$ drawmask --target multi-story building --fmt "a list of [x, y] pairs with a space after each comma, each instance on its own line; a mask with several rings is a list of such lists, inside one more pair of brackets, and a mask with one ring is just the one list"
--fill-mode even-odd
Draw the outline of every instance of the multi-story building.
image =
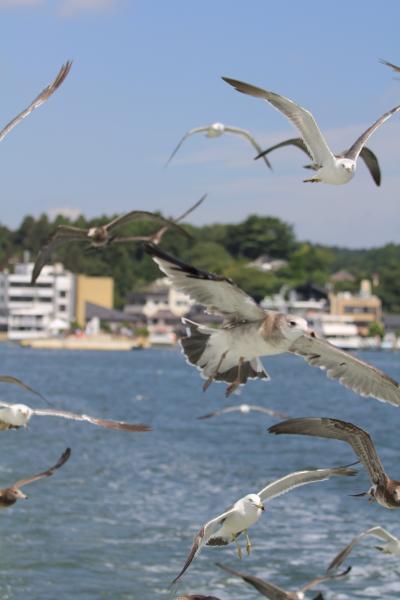
[[352, 319], [358, 329], [358, 333], [362, 336], [368, 336], [369, 327], [372, 322], [382, 323], [382, 304], [380, 298], [372, 294], [371, 283], [369, 280], [362, 280], [360, 290], [358, 294], [353, 294], [349, 292], [340, 292], [336, 294], [332, 293], [329, 295], [330, 305], [330, 313], [333, 315], [344, 316]]

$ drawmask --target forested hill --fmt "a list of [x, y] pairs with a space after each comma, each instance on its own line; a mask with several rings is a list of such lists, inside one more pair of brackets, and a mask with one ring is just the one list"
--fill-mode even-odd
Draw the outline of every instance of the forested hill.
[[[194, 238], [190, 240], [175, 233], [167, 232], [161, 245], [165, 250], [201, 268], [229, 276], [248, 292], [259, 299], [268, 294], [277, 292], [283, 284], [294, 285], [308, 281], [323, 285], [328, 281], [331, 274], [343, 268], [356, 277], [355, 284], [345, 284], [346, 289], [358, 289], [359, 280], [377, 273], [380, 284], [373, 290], [381, 297], [386, 312], [400, 312], [400, 244], [389, 244], [379, 248], [356, 250], [319, 245], [297, 240], [292, 226], [276, 218], [252, 215], [239, 224], [216, 224], [197, 227], [185, 225]], [[144, 254], [140, 243], [114, 245], [102, 250], [89, 250], [82, 244], [72, 243], [59, 248], [53, 258], [62, 261], [71, 271], [95, 275], [108, 275], [114, 277], [116, 292], [116, 306], [122, 306], [127, 293], [134, 289], [138, 289], [158, 277], [160, 273], [148, 256]], [[80, 227], [87, 227], [110, 221], [110, 216], [87, 220], [82, 216], [73, 222], [60, 216], [50, 222], [45, 214], [36, 219], [28, 215], [14, 232], [1, 225], [0, 264], [2, 268], [9, 267], [17, 258], [21, 259], [24, 250], [29, 250], [33, 260], [40, 248], [59, 224], [70, 224]], [[247, 267], [248, 263], [261, 255], [288, 260], [288, 265], [277, 272], [269, 274]], [[117, 233], [130, 235], [153, 233], [157, 227], [152, 222], [131, 222]]]

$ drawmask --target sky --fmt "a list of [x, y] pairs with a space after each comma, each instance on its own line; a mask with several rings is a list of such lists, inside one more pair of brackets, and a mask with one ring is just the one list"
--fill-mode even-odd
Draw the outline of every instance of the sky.
[[266, 102], [240, 94], [221, 79], [224, 74], [285, 95], [312, 111], [334, 152], [345, 150], [380, 115], [400, 103], [400, 81], [390, 69], [379, 63], [379, 57], [400, 65], [400, 43], [398, 33], [400, 6], [399, 0], [386, 0], [384, 14], [376, 2], [365, 0], [326, 2], [310, 0], [303, 2], [204, 0], [200, 2], [179, 0], [0, 0], [2, 35], [0, 39], [1, 118], [4, 125], [50, 83], [66, 59], [74, 60], [70, 75], [52, 98], [15, 128], [0, 144], [0, 157], [3, 201], [0, 222], [16, 228], [26, 214], [83, 214], [89, 217], [138, 209], [157, 210], [175, 217], [207, 192], [207, 200], [191, 219], [192, 223], [239, 222], [251, 214], [276, 216], [292, 224], [299, 239], [350, 247], [371, 247], [400, 241], [400, 115], [393, 116], [367, 143], [378, 156], [382, 171], [382, 186], [376, 187], [361, 160], [354, 180], [343, 186], [302, 183], [311, 173], [302, 168], [308, 159], [294, 148], [282, 149], [271, 155], [273, 173], [260, 161], [253, 161], [254, 150], [246, 140], [229, 134], [211, 140], [199, 134], [187, 139], [168, 168], [163, 165], [186, 130], [218, 121], [249, 130], [263, 147], [298, 134], [285, 117]]

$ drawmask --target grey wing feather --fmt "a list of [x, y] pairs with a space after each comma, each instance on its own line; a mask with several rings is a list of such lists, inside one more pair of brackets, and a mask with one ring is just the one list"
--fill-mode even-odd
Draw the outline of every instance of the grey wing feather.
[[396, 72], [400, 73], [400, 66], [398, 66], [383, 59], [379, 59], [379, 62], [389, 67]]
[[227, 132], [236, 133], [246, 138], [251, 144], [257, 152], [259, 157], [262, 157], [266, 165], [271, 169], [273, 169], [267, 157], [262, 152], [262, 148], [251, 134], [250, 132], [244, 129], [239, 128], [231, 126], [225, 126], [225, 131]]
[[194, 542], [183, 567], [177, 576], [173, 580], [171, 585], [175, 584], [185, 572], [187, 570], [191, 563], [202, 547], [222, 525], [227, 516], [229, 516], [234, 510], [230, 509], [203, 525], [195, 538]]
[[389, 111], [385, 113], [363, 133], [345, 153], [345, 157], [356, 161], [361, 151], [361, 150], [371, 135], [386, 121], [394, 114], [400, 110], [400, 104]]
[[56, 409], [32, 409], [34, 415], [41, 416], [52, 416], [65, 418], [80, 421], [85, 421], [95, 425], [111, 429], [123, 431], [148, 431], [151, 429], [146, 425], [129, 423], [122, 421], [117, 421], [93, 417], [88, 415], [75, 413]]
[[11, 384], [16, 385], [40, 397], [44, 400], [46, 400], [43, 395], [26, 384], [21, 380], [15, 377], [7, 375], [0, 375], [0, 382], [2, 382]]
[[327, 569], [327, 573], [336, 570], [344, 561], [351, 552], [355, 545], [359, 544], [365, 537], [370, 536], [374, 536], [384, 540], [388, 542], [393, 541], [398, 541], [397, 539], [384, 529], [380, 527], [374, 527], [361, 533], [353, 538], [350, 543], [339, 552], [334, 558], [329, 565]]
[[368, 148], [365, 145], [360, 152], [360, 156], [364, 161], [373, 179], [377, 186], [380, 186], [381, 180], [381, 172], [378, 160], [375, 154]]
[[242, 579], [247, 583], [251, 585], [259, 592], [264, 596], [272, 600], [288, 600], [288, 593], [281, 588], [269, 582], [263, 580], [257, 577], [232, 569], [232, 568], [217, 562], [216, 565], [220, 568], [224, 570], [233, 575]]
[[222, 315], [237, 320], [259, 321], [265, 317], [265, 313], [257, 303], [231, 280], [222, 276], [206, 272], [186, 264], [160, 250], [157, 246], [148, 244], [145, 248], [162, 270], [170, 279], [174, 287], [189, 295], [195, 301], [206, 306], [207, 312]]
[[234, 79], [223, 77], [222, 79], [234, 87], [237, 91], [266, 100], [283, 113], [295, 126], [299, 130], [306, 145], [314, 161], [318, 164], [334, 161], [334, 156], [328, 146], [312, 114], [307, 110], [285, 97], [280, 95]]
[[351, 565], [346, 570], [340, 573], [334, 574], [327, 573], [320, 577], [314, 579], [309, 582], [297, 590], [303, 592], [313, 588], [323, 582], [341, 578], [345, 577], [351, 570]]
[[206, 198], [208, 194], [204, 194], [199, 200], [182, 214], [175, 219], [174, 220], [175, 223], [179, 223], [195, 210], [197, 208], [201, 205]]
[[334, 346], [327, 341], [313, 336], [303, 335], [295, 341], [289, 349], [289, 352], [302, 356], [310, 365], [325, 369], [329, 378], [338, 380], [344, 386], [363, 396], [370, 396], [382, 401], [387, 402], [396, 406], [400, 405], [400, 388], [399, 383], [375, 367]]
[[45, 471], [24, 479], [18, 481], [10, 487], [17, 489], [35, 481], [43, 478], [52, 476], [56, 470], [63, 466], [68, 460], [71, 454], [71, 449], [68, 447], [60, 457], [55, 465]]
[[209, 128], [209, 126], [204, 126], [200, 127], [194, 128], [186, 132], [185, 134], [181, 139], [176, 147], [173, 151], [165, 164], [165, 167], [167, 167], [171, 161], [172, 159], [178, 151], [185, 140], [189, 137], [195, 133], [204, 132], [206, 132]]
[[[297, 487], [316, 482], [326, 480], [333, 476], [353, 476], [358, 472], [354, 469], [351, 469], [346, 466], [321, 469], [317, 469], [295, 472], [285, 476], [269, 484], [257, 493], [262, 500], [268, 500], [279, 496]], [[269, 428], [269, 431], [274, 433], [273, 428]]]
[[53, 82], [48, 86], [33, 100], [31, 104], [7, 124], [0, 132], [0, 141], [21, 121], [33, 111], [46, 101], [58, 88], [63, 82], [71, 69], [72, 63], [69, 61], [63, 65]]
[[83, 242], [88, 241], [87, 230], [65, 225], [60, 225], [40, 251], [36, 259], [32, 273], [31, 284], [34, 284], [39, 276], [43, 267], [56, 249], [60, 246], [67, 242], [74, 241], [78, 241]]
[[286, 147], [287, 146], [292, 145], [298, 148], [304, 152], [312, 161], [313, 158], [302, 138], [292, 138], [279, 143], [272, 146], [263, 151], [255, 157], [256, 160], [260, 158], [265, 156], [271, 152], [282, 147]]
[[190, 237], [188, 233], [181, 227], [174, 222], [166, 219], [160, 215], [151, 212], [145, 211], [138, 211], [132, 211], [128, 213], [118, 217], [105, 226], [106, 230], [111, 231], [129, 222], [139, 219], [155, 221], [159, 224], [161, 223], [165, 226], [170, 227], [174, 229], [187, 237]]
[[297, 419], [291, 419], [270, 427], [268, 431], [275, 434], [290, 434], [307, 435], [324, 438], [337, 439], [348, 443], [353, 449], [366, 469], [373, 484], [385, 483], [386, 479], [386, 475], [371, 438], [367, 432], [351, 423], [336, 419], [326, 418], [299, 418]]

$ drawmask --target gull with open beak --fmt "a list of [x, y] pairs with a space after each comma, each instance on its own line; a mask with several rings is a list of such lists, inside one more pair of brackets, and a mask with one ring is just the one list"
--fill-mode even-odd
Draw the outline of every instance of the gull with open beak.
[[317, 469], [295, 472], [285, 476], [269, 484], [258, 492], [248, 494], [235, 502], [233, 506], [223, 513], [212, 519], [203, 525], [197, 535], [182, 570], [175, 578], [171, 584], [175, 584], [185, 572], [204, 545], [213, 546], [224, 546], [232, 543], [236, 543], [239, 558], [243, 557], [237, 538], [243, 533], [246, 538], [246, 548], [248, 555], [251, 550], [251, 544], [248, 534], [248, 528], [257, 522], [265, 508], [265, 502], [281, 495], [297, 487], [311, 483], [326, 480], [333, 476], [354, 476], [358, 471], [347, 466], [322, 469]]

